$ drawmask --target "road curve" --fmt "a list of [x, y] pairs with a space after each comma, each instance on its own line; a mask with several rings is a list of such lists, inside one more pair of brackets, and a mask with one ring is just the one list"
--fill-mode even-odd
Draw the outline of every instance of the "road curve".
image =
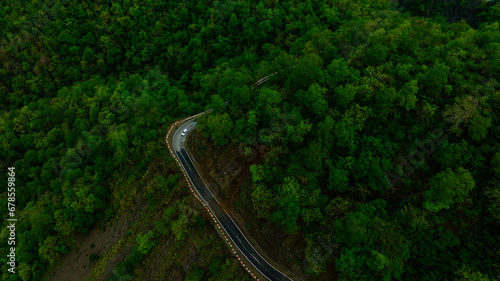
[[[223, 229], [225, 234], [231, 238], [235, 245], [244, 256], [263, 276], [272, 281], [294, 281], [274, 267], [258, 253], [225, 210], [221, 208], [220, 204], [207, 187], [190, 158], [185, 148], [185, 140], [197, 125], [196, 121], [199, 116], [213, 111], [209, 110], [203, 113], [195, 115], [170, 134], [173, 134], [170, 148], [177, 158], [192, 186], [204, 204], [211, 212]], [[182, 132], [187, 128], [187, 134], [182, 137]]]

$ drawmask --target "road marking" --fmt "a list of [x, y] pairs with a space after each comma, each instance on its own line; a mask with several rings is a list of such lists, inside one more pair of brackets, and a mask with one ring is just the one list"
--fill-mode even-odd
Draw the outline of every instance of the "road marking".
[[[253, 250], [266, 264], [270, 266], [280, 274], [289, 280], [293, 281], [293, 280], [276, 268], [271, 264], [263, 257], [259, 253], [248, 240], [238, 226], [227, 212], [223, 208], [222, 210], [225, 214], [232, 222], [241, 236], [243, 237]], [[184, 174], [188, 179], [188, 185], [189, 181], [193, 182], [191, 178], [188, 173], [185, 173], [185, 169], [182, 164], [180, 159], [176, 159]], [[211, 109], [206, 111], [185, 119], [186, 124], [193, 121], [192, 119], [197, 116], [211, 112], [214, 109]], [[212, 193], [210, 189], [209, 189], [201, 176], [200, 177], [204, 186], [209, 192], [218, 204], [220, 207], [220, 204], [217, 199]], [[182, 126], [176, 130], [172, 139], [173, 144], [175, 148], [175, 141], [178, 130], [184, 127]], [[258, 271], [264, 276], [265, 276], [270, 280], [272, 280], [260, 271], [258, 267], [253, 264], [251, 260], [247, 258], [247, 259], [255, 268]], [[200, 175], [196, 167], [189, 157], [187, 152], [185, 149], [187, 157], [191, 163], [194, 167], [199, 176]], [[205, 199], [195, 193], [196, 198], [201, 202], [204, 203]], [[253, 254], [251, 255], [259, 265], [262, 265], [260, 260]], [[221, 232], [224, 236], [224, 230], [227, 234], [227, 231], [223, 225], [222, 226]], [[175, 158], [179, 158], [179, 156], [174, 149], [173, 153]], [[245, 256], [244, 251], [243, 253], [237, 244], [235, 244], [239, 251]], [[213, 218], [216, 223], [218, 228], [221, 229], [215, 217]], [[242, 264], [246, 269], [250, 273], [255, 277], [251, 272], [242, 262]], [[211, 209], [207, 199], [207, 209]], [[237, 234], [236, 237], [241, 244], [242, 242]], [[186, 157], [182, 156], [186, 163], [188, 163]], [[188, 164], [188, 169], [193, 172], [189, 166]], [[181, 146], [184, 143], [181, 141]], [[196, 128], [196, 122], [194, 122], [195, 126]], [[175, 122], [176, 125], [179, 122]]]

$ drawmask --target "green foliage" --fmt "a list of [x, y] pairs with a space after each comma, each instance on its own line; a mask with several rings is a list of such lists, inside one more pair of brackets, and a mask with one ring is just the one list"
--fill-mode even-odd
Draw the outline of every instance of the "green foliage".
[[307, 121], [302, 120], [301, 122], [296, 125], [287, 125], [286, 128], [286, 137], [291, 143], [295, 144], [299, 144], [303, 143], [304, 139], [305, 136], [310, 132], [312, 128], [312, 124], [311, 124], [306, 120]]
[[217, 112], [224, 112], [225, 108], [224, 101], [219, 95], [215, 95], [211, 96], [211, 104], [210, 108], [214, 108]]
[[477, 115], [472, 118], [471, 122], [471, 126], [469, 128], [469, 132], [471, 136], [472, 139], [476, 141], [480, 141], [486, 137], [488, 132], [488, 128], [491, 127], [492, 123], [491, 122], [491, 118], [480, 116], [482, 115]]
[[219, 145], [225, 145], [228, 141], [227, 137], [229, 136], [232, 130], [234, 125], [229, 116], [227, 112], [223, 114], [211, 114], [206, 117], [206, 121], [200, 121], [200, 126], [202, 130], [206, 130], [211, 132], [212, 140]]
[[251, 195], [255, 210], [256, 210], [258, 217], [263, 218], [269, 217], [273, 208], [276, 204], [276, 200], [273, 196], [273, 193], [262, 184], [256, 184], [254, 189]]
[[306, 92], [299, 91], [296, 93], [304, 93], [301, 95], [299, 95], [299, 103], [304, 104], [304, 106], [310, 110], [310, 113], [315, 114], [320, 118], [324, 116], [328, 108], [328, 104], [326, 100], [325, 100], [327, 88], [322, 88], [319, 84], [315, 83], [310, 86]]
[[282, 226], [285, 232], [292, 235], [296, 233], [299, 229], [297, 225], [297, 220], [300, 214], [301, 210], [298, 200], [292, 195], [285, 195], [283, 199], [278, 202], [278, 210], [272, 214], [271, 220], [278, 224]]
[[396, 223], [387, 220], [388, 214], [385, 208], [387, 203], [383, 200], [376, 200], [368, 204], [361, 205], [358, 211], [349, 213], [343, 218], [334, 223], [334, 230], [336, 242], [345, 243], [347, 248], [343, 250], [337, 264], [337, 268], [342, 272], [344, 276], [351, 278], [358, 274], [367, 274], [372, 270], [377, 275], [389, 280], [391, 276], [398, 278], [405, 272], [403, 260], [408, 259], [410, 252], [410, 243], [404, 236], [401, 227]]
[[500, 178], [500, 151], [493, 156], [491, 163], [492, 169], [495, 175], [499, 178]]
[[91, 263], [99, 259], [99, 255], [95, 254], [96, 253], [91, 253], [89, 257], [89, 260]]
[[204, 228], [206, 225], [206, 221], [202, 216], [198, 215], [196, 217], [195, 216], [196, 226], [200, 228]]
[[186, 236], [189, 230], [189, 227], [192, 226], [192, 222], [190, 218], [191, 218], [193, 214], [193, 210], [188, 207], [183, 210], [182, 209], [182, 208], [176, 220], [172, 220], [171, 225], [171, 230], [174, 235], [175, 235], [175, 239], [178, 241], [182, 241]]
[[367, 261], [367, 265], [373, 270], [378, 272], [384, 269], [384, 268], [389, 262], [386, 256], [374, 250], [372, 250], [371, 255], [372, 255], [371, 258]]
[[188, 276], [186, 280], [187, 281], [199, 281], [203, 280], [204, 275], [204, 271], [202, 269], [198, 268], [195, 268], [197, 269], [192, 270]]
[[347, 191], [349, 179], [348, 178], [348, 172], [342, 169], [338, 169], [334, 167], [332, 167], [329, 172], [328, 183], [328, 189], [330, 190], [334, 190], [339, 192], [343, 192]]
[[460, 277], [459, 281], [473, 280], [476, 281], [488, 281], [493, 280], [488, 277], [488, 275], [483, 274], [467, 265], [463, 264], [462, 267], [455, 272]]
[[360, 243], [365, 240], [368, 232], [367, 225], [369, 221], [369, 217], [364, 214], [360, 212], [349, 212], [343, 220], [337, 220], [334, 224], [334, 230], [336, 234], [337, 241], [341, 243], [352, 244]]
[[[499, 249], [496, 232], [500, 209], [497, 179], [500, 175], [500, 158], [498, 150], [498, 79], [494, 74], [500, 72], [499, 1], [399, 1], [399, 6], [411, 14], [397, 12], [394, 0], [319, 1], [275, 1], [228, 4], [190, 1], [144, 2], [138, 7], [134, 1], [89, 4], [72, 0], [40, 7], [36, 2], [7, 0], [2, 9], [0, 88], [0, 155], [3, 167], [16, 166], [17, 194], [16, 213], [23, 217], [17, 229], [19, 272], [12, 279], [41, 280], [49, 264], [56, 264], [59, 256], [70, 249], [63, 241], [75, 231], [86, 233], [98, 222], [104, 222], [138, 194], [135, 189], [124, 188], [116, 179], [138, 186], [146, 168], [166, 157], [167, 152], [159, 145], [166, 124], [211, 107], [217, 111], [199, 120], [199, 128], [218, 145], [242, 144], [247, 158], [260, 153], [251, 167], [253, 185], [251, 196], [254, 214], [277, 225], [287, 233], [323, 237], [328, 234], [344, 246], [335, 262], [341, 280], [443, 280], [459, 276], [464, 279], [481, 279], [498, 277], [498, 262], [493, 249]], [[179, 244], [186, 236], [186, 229], [202, 222], [192, 209], [177, 206], [166, 209], [162, 218], [155, 223], [155, 234], [174, 235]], [[128, 258], [116, 267], [112, 280], [131, 278], [131, 270], [151, 248], [155, 240], [148, 232]], [[156, 175], [154, 185], [167, 194], [179, 183], [180, 175]], [[220, 275], [207, 277], [216, 280], [234, 280], [238, 264], [219, 263]], [[314, 260], [314, 243], [310, 243], [306, 256], [316, 275], [326, 270], [328, 260]], [[387, 171], [398, 171], [398, 165], [404, 168], [398, 183], [388, 184], [384, 176]], [[252, 83], [264, 77], [269, 79], [257, 88]], [[194, 269], [192, 279], [208, 278]], [[113, 199], [120, 207], [110, 206]], [[0, 250], [7, 251], [5, 241]], [[8, 182], [4, 173], [0, 180]]]
[[449, 209], [453, 203], [458, 203], [464, 200], [464, 199], [475, 186], [475, 182], [469, 171], [461, 167], [454, 172], [450, 169], [448, 169], [444, 172], [439, 173], [432, 178], [429, 183], [431, 188], [425, 194], [427, 201], [424, 202], [424, 206], [428, 211], [436, 212], [442, 209]]
[[485, 189], [485, 195], [488, 199], [489, 203], [487, 208], [493, 219], [494, 219], [499, 222], [500, 222], [500, 186], [496, 185], [495, 187], [490, 187]]
[[220, 270], [221, 260], [217, 258], [216, 258], [212, 260], [208, 267], [208, 268], [213, 276], [218, 276], [220, 274]]
[[138, 251], [144, 255], [146, 255], [156, 244], [156, 236], [154, 232], [154, 231], [149, 230], [151, 231], [149, 231], [143, 235], [139, 235], [136, 240], [137, 240], [137, 243]]
[[307, 88], [311, 85], [315, 83], [321, 76], [321, 72], [322, 59], [316, 54], [311, 53], [305, 55], [301, 58], [299, 60], [296, 67], [293, 70], [291, 77], [291, 83], [293, 83], [293, 89], [297, 90]]
[[250, 166], [250, 171], [252, 175], [252, 179], [254, 183], [258, 183], [258, 182], [263, 180], [263, 169], [264, 169], [262, 165], [256, 165], [254, 164]]
[[[20, 139], [18, 150], [23, 151], [21, 155], [5, 155], [7, 161], [17, 168], [17, 179], [25, 183], [26, 189], [18, 194], [18, 212], [28, 214], [32, 211], [26, 206], [40, 210], [33, 217], [39, 218], [31, 224], [22, 222], [19, 231], [20, 244], [31, 247], [37, 254], [24, 258], [21, 253], [21, 258], [35, 266], [22, 270], [26, 280], [35, 275], [43, 275], [43, 263], [55, 263], [59, 256], [69, 251], [68, 246], [58, 243], [75, 230], [86, 234], [97, 220], [108, 220], [116, 210], [108, 204], [113, 194], [110, 181], [121, 176], [126, 166], [130, 174], [138, 174], [129, 163], [151, 160], [151, 152], [156, 149], [156, 132], [161, 116], [169, 107], [162, 108], [154, 103], [161, 104], [162, 97], [156, 95], [149, 86], [137, 85], [132, 95], [126, 88], [129, 82], [106, 82], [96, 77], [62, 89], [52, 98], [42, 98], [20, 109], [13, 109], [8, 114], [3, 112], [0, 119], [2, 124], [10, 119], [1, 130], [9, 137], [8, 143], [17, 146], [16, 139]], [[166, 184], [171, 189], [178, 181], [178, 175], [167, 177]], [[156, 86], [168, 84], [168, 77], [160, 75], [155, 82]], [[19, 158], [22, 154], [26, 159], [14, 164], [12, 157]], [[148, 80], [154, 79], [153, 71], [145, 74]], [[148, 84], [141, 76], [135, 75], [136, 80]], [[30, 121], [24, 119], [28, 117], [33, 121], [34, 126], [27, 126]], [[23, 235], [33, 231], [38, 235]], [[47, 199], [39, 200], [42, 196]]]
[[409, 111], [415, 108], [416, 103], [418, 99], [416, 95], [417, 95], [418, 91], [418, 81], [416, 80], [411, 80], [411, 81], [405, 84], [401, 89], [400, 94], [402, 97], [400, 104], [407, 110], [405, 111]]
[[163, 219], [162, 220], [156, 221], [154, 222], [155, 230], [158, 231], [159, 234], [163, 235], [167, 235], [170, 233], [171, 229], [169, 222], [168, 222]]
[[438, 19], [443, 17], [449, 21], [447, 22], [457, 22], [461, 20], [466, 20], [472, 26], [476, 27], [499, 20], [492, 15], [500, 9], [497, 1], [480, 1], [476, 2], [456, 1], [445, 1], [437, 3], [429, 0], [422, 0], [416, 1], [404, 0], [399, 2], [399, 5], [414, 16], [419, 16], [434, 17]]
[[50, 263], [51, 265], [55, 263], [59, 257], [61, 251], [58, 251], [60, 243], [57, 239], [57, 238], [53, 236], [50, 236], [41, 243], [40, 242], [39, 253], [40, 257]]

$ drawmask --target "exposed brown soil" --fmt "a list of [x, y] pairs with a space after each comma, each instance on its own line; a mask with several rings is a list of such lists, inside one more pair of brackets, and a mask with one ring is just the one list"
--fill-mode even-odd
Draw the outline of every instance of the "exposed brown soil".
[[[73, 234], [74, 242], [77, 247], [61, 258], [59, 262], [49, 274], [45, 276], [44, 280], [68, 281], [107, 280], [113, 273], [114, 267], [129, 256], [138, 234], [142, 234], [154, 228], [154, 221], [160, 219], [165, 208], [189, 197], [189, 200], [184, 203], [197, 210], [208, 221], [212, 220], [203, 206], [189, 192], [185, 180], [181, 177], [179, 184], [171, 195], [164, 195], [156, 201], [156, 209], [152, 210], [144, 193], [153, 188], [150, 183], [159, 175], [167, 176], [178, 170], [174, 162], [167, 163], [164, 156], [158, 155], [157, 159], [151, 161], [145, 171], [150, 171], [131, 186], [127, 186], [122, 188], [137, 190], [134, 196], [123, 201], [118, 216], [113, 223], [108, 223], [104, 231], [95, 226], [88, 234]], [[229, 249], [222, 244], [221, 250], [209, 250], [216, 244], [202, 245], [196, 244], [200, 241], [213, 237], [214, 243], [222, 243], [212, 223], [207, 223], [203, 229], [194, 228], [183, 241], [176, 241], [173, 234], [160, 237], [156, 247], [135, 267], [132, 280], [184, 280], [193, 268], [200, 268], [205, 270], [205, 277], [210, 274], [206, 269], [212, 258], [218, 258], [224, 260], [234, 257]], [[234, 260], [235, 277], [241, 280], [246, 280], [250, 278], [244, 269]], [[98, 254], [101, 258], [91, 263], [89, 259], [91, 254]], [[166, 145], [162, 148], [168, 153]]]
[[[250, 195], [252, 190], [251, 175], [249, 169], [250, 165], [263, 162], [263, 153], [257, 153], [255, 158], [250, 161], [238, 152], [238, 147], [234, 145], [217, 148], [208, 140], [195, 131], [188, 139], [188, 149], [204, 180], [209, 184], [212, 191], [218, 198], [224, 208], [248, 235], [251, 241], [261, 253], [277, 267], [292, 272], [306, 280], [335, 280], [334, 266], [333, 261], [327, 272], [316, 278], [302, 275], [301, 270], [304, 259], [305, 242], [301, 235], [290, 236], [285, 234], [274, 225], [257, 218], [254, 212]], [[104, 231], [96, 227], [86, 235], [80, 234], [75, 235], [77, 248], [70, 251], [55, 268], [46, 280], [64, 281], [68, 280], [81, 281], [88, 280], [91, 276], [93, 268], [97, 262], [90, 263], [89, 258], [92, 253], [102, 256], [110, 250], [130, 229], [148, 207], [147, 200], [141, 197], [139, 192], [139, 197], [132, 201], [132, 207], [117, 218], [115, 222], [107, 226]], [[161, 237], [153, 252], [137, 266], [134, 276], [136, 280], [184, 280], [193, 264], [200, 266], [201, 250], [194, 241], [194, 237], [205, 236], [220, 239], [212, 224], [208, 223], [205, 229], [192, 234], [181, 248], [172, 236]], [[131, 245], [125, 245], [106, 263], [102, 277], [106, 281], [112, 273], [115, 266], [130, 254]], [[144, 184], [155, 177], [160, 169], [164, 175], [169, 174], [168, 170], [174, 168], [175, 164], [164, 165], [160, 163], [153, 163], [155, 173], [148, 173], [140, 183]], [[204, 208], [194, 197], [190, 196], [190, 205], [199, 211], [207, 221], [212, 221]], [[186, 192], [180, 191], [186, 187], [183, 178], [182, 183], [172, 202], [185, 198]], [[220, 252], [223, 258], [234, 256], [224, 244]], [[176, 257], [175, 261], [167, 260], [165, 254], [170, 251]], [[157, 219], [167, 205], [163, 205], [157, 212]], [[249, 275], [238, 264], [240, 274]], [[146, 228], [152, 229], [153, 225], [151, 220]]]
[[[89, 258], [92, 253], [99, 255], [103, 254], [125, 234], [134, 220], [134, 213], [132, 212], [119, 217], [118, 221], [109, 226], [106, 227], [104, 231], [96, 227], [89, 232], [88, 235], [80, 234], [75, 234], [77, 249], [73, 249], [65, 256], [63, 258], [60, 264], [56, 267], [49, 280], [60, 281], [75, 280], [73, 281], [86, 280], [90, 277], [91, 270], [93, 263], [90, 262]], [[121, 256], [117, 257], [119, 261], [123, 260], [126, 256], [126, 252]]]
[[[212, 192], [240, 226], [241, 230], [248, 233], [250, 239], [259, 251], [278, 267], [291, 272], [305, 279], [309, 279], [300, 272], [305, 255], [304, 251], [306, 244], [301, 235], [288, 235], [284, 233], [273, 224], [267, 223], [264, 219], [259, 219], [254, 211], [250, 195], [252, 191], [251, 173], [249, 169], [250, 165], [263, 162], [263, 149], [252, 161], [238, 152], [238, 146], [234, 145], [219, 147], [214, 146], [212, 141], [204, 137], [198, 132], [194, 132], [187, 140], [187, 148], [204, 180], [211, 188]], [[327, 272], [313, 280], [332, 280], [333, 272]]]

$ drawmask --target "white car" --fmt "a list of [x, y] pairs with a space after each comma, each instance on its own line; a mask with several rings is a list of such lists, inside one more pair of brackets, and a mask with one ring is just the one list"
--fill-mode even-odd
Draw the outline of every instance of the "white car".
[[184, 136], [185, 136], [188, 130], [187, 128], [185, 129], [184, 130], [181, 135]]

